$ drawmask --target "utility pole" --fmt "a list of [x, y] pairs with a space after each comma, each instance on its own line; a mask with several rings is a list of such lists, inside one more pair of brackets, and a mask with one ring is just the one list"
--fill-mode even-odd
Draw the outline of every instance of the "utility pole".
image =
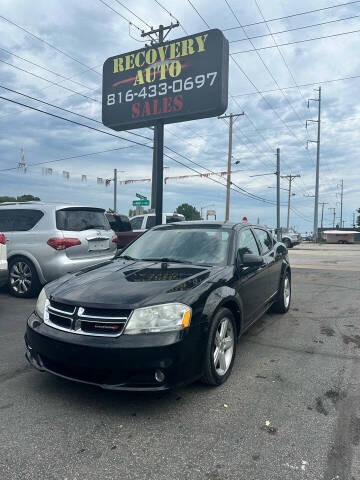
[[335, 224], [336, 212], [336, 208], [332, 207], [328, 209], [331, 210], [332, 210], [333, 220], [333, 228], [335, 228]]
[[276, 205], [277, 213], [277, 241], [281, 241], [281, 231], [280, 210], [280, 148], [277, 148], [277, 154], [276, 152], [277, 160], [276, 167], [277, 195], [277, 207]]
[[326, 202], [319, 202], [320, 205], [322, 205], [321, 223], [321, 231], [323, 228], [323, 221], [324, 209], [324, 205], [329, 204]]
[[343, 224], [343, 180], [342, 178], [340, 185], [337, 186], [340, 187], [341, 191], [340, 189], [340, 225], [342, 228]]
[[320, 156], [320, 136], [321, 114], [321, 86], [317, 89], [318, 93], [318, 99], [308, 99], [308, 109], [309, 107], [309, 101], [318, 101], [318, 116], [317, 120], [306, 120], [306, 129], [308, 122], [317, 122], [318, 126], [317, 131], [317, 141], [307, 140], [307, 148], [309, 142], [317, 143], [317, 153], [316, 168], [315, 191], [314, 217], [314, 239], [316, 243], [318, 235], [318, 217], [319, 195], [319, 178]]
[[117, 169], [114, 169], [114, 202], [114, 213], [117, 213]]
[[229, 222], [230, 206], [230, 195], [231, 181], [232, 147], [232, 139], [233, 121], [234, 117], [238, 117], [244, 115], [244, 112], [237, 114], [232, 113], [228, 115], [219, 116], [218, 119], [224, 119], [229, 118], [229, 135], [228, 158], [227, 178], [226, 195], [226, 205], [225, 218], [225, 222]]
[[290, 174], [290, 175], [281, 176], [281, 178], [285, 178], [288, 179], [289, 183], [288, 196], [288, 204], [287, 223], [287, 230], [289, 230], [290, 222], [290, 215], [291, 195], [292, 183], [296, 178], [300, 178], [302, 176], [298, 174], [294, 175]]
[[[153, 158], [152, 179], [152, 189], [151, 208], [155, 208], [156, 219], [155, 223], [158, 225], [162, 224], [163, 198], [163, 157], [164, 135], [164, 121], [160, 120], [155, 123], [154, 130]], [[141, 37], [150, 37], [152, 45], [157, 44], [161, 45], [171, 30], [179, 26], [179, 22], [167, 26], [159, 25], [158, 29], [152, 29], [147, 32], [142, 32]], [[157, 35], [157, 41], [151, 35]]]
[[353, 222], [352, 220], [353, 228], [355, 228], [355, 213], [354, 211], [352, 215], [353, 217]]

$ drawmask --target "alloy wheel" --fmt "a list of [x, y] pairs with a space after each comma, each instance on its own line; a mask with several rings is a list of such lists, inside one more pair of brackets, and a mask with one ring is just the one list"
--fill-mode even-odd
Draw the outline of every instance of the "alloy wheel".
[[18, 261], [12, 265], [9, 277], [10, 277], [10, 283], [11, 287], [16, 293], [21, 294], [26, 294], [30, 290], [32, 281], [32, 274], [30, 266], [26, 262]]
[[216, 331], [213, 354], [213, 362], [215, 369], [216, 373], [221, 376], [225, 375], [229, 368], [231, 364], [234, 352], [234, 348], [235, 338], [233, 326], [232, 322], [227, 318], [223, 318], [220, 322]]
[[288, 276], [286, 276], [284, 283], [284, 304], [286, 308], [289, 306], [291, 293], [291, 286], [290, 281]]

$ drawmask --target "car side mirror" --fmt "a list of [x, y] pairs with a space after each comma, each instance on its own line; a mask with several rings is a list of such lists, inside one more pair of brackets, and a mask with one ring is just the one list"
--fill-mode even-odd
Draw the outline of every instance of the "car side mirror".
[[247, 267], [258, 267], [264, 264], [264, 261], [262, 256], [254, 254], [246, 253], [242, 253], [241, 249], [239, 249], [237, 253], [236, 262], [236, 264], [238, 268]]

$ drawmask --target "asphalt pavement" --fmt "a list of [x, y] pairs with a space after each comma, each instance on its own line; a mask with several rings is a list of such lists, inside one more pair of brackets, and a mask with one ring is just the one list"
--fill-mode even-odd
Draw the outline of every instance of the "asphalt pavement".
[[163, 480], [189, 479], [198, 480], [359, 480], [360, 473], [360, 246], [347, 245], [333, 246], [300, 245], [290, 251], [293, 268], [293, 299], [291, 311], [287, 315], [268, 314], [240, 339], [232, 375], [226, 384], [216, 389], [197, 384], [162, 394], [146, 394], [113, 392], [71, 382], [31, 369], [25, 360], [23, 340], [26, 318], [33, 308], [35, 301], [15, 299], [0, 290], [0, 480]]

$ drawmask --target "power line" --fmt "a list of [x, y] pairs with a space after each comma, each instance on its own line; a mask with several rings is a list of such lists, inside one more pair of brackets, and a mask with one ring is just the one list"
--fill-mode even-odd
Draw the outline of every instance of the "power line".
[[24, 58], [20, 56], [1, 47], [0, 46], [0, 50], [6, 52], [6, 53], [11, 55], [16, 58], [20, 59], [28, 63], [48, 72], [52, 74], [62, 78], [66, 80], [70, 80], [71, 82], [90, 90], [92, 89], [92, 88], [79, 82], [72, 80], [61, 74], [56, 72], [36, 63]]
[[192, 0], [188, 0], [188, 2], [197, 14], [202, 20], [209, 29], [211, 28], [210, 26], [202, 16], [196, 8], [191, 1]]
[[[266, 22], [272, 22], [276, 21], [304, 15], [321, 11], [323, 11], [331, 9], [349, 5], [357, 3], [360, 3], [360, 0], [354, 0], [356, 1], [352, 1], [335, 5], [330, 6], [312, 10], [298, 13], [292, 14], [285, 16], [271, 19], [267, 19], [264, 23], [264, 21], [253, 22], [253, 23], [242, 25], [245, 27], [253, 26], [265, 23]], [[224, 31], [228, 31], [238, 29], [241, 27], [229, 27], [231, 28], [221, 29]]]
[[69, 122], [76, 125], [85, 127], [92, 130], [117, 138], [139, 145], [152, 149], [152, 148], [145, 144], [134, 141], [127, 138], [116, 135], [111, 133], [79, 122], [45, 111], [32, 106], [27, 105], [17, 101], [10, 99], [6, 97], [0, 96], [0, 99], [16, 104], [47, 115]]
[[151, 29], [152, 28], [147, 22], [142, 19], [134, 12], [128, 8], [128, 7], [118, 0], [115, 0], [117, 3], [125, 9], [139, 20], [149, 28]]
[[[138, 147], [141, 145], [127, 145], [129, 146], [120, 147], [101, 151], [78, 155], [66, 157], [64, 157], [57, 159], [27, 164], [25, 165], [28, 167], [43, 165], [63, 161], [71, 160], [84, 157], [96, 155], [120, 150], [125, 149]], [[0, 172], [10, 171], [13, 170], [17, 170], [18, 166], [14, 167], [10, 167], [5, 169], [1, 169]]]
[[172, 18], [178, 23], [186, 35], [189, 35], [185, 28], [184, 28], [182, 24], [178, 19], [177, 17], [176, 17], [165, 7], [157, 0], [154, 0], [160, 7], [161, 8]]
[[[320, 84], [324, 84], [329, 83], [341, 81], [356, 79], [360, 78], [360, 75], [355, 75], [353, 76], [346, 77], [340, 78], [327, 80], [314, 82], [310, 83], [302, 84], [297, 85], [300, 87], [307, 87]], [[254, 95], [270, 93], [273, 93], [279, 91], [279, 89], [271, 89], [267, 90], [264, 90], [260, 92], [259, 91], [233, 95], [232, 97], [240, 97]], [[285, 87], [281, 87], [282, 90], [284, 90], [296, 88], [296, 86], [289, 86]]]
[[[99, 121], [95, 119], [78, 113], [73, 111], [42, 100], [37, 98], [18, 91], [9, 88], [2, 85], [0, 85], [0, 88], [2, 88], [13, 93], [23, 96], [30, 99], [41, 103], [66, 112], [86, 119], [97, 123], [103, 126], [102, 122]], [[137, 133], [125, 130], [126, 133], [143, 138], [148, 140], [152, 140], [151, 138]]]
[[132, 22], [127, 18], [112, 7], [103, 0], [99, 0], [99, 1], [111, 10], [118, 15], [123, 19], [130, 25], [134, 26], [138, 31], [142, 32], [142, 29]]
[[95, 102], [100, 103], [100, 101], [86, 95], [82, 93], [76, 91], [70, 88], [55, 82], [39, 75], [33, 73], [27, 70], [12, 64], [0, 59], [0, 62], [12, 67], [23, 72], [24, 72], [37, 78], [45, 81], [51, 84], [81, 96]]
[[89, 67], [85, 64], [79, 60], [60, 49], [56, 47], [40, 37], [34, 34], [28, 30], [5, 17], [1, 15], [0, 14], [0, 18], [14, 26], [25, 32], [32, 37], [40, 41], [45, 44], [49, 47], [55, 50], [59, 53], [63, 55], [81, 65], [88, 68], [96, 73], [101, 76], [102, 76], [102, 74], [94, 69], [94, 68]]
[[[273, 35], [277, 35], [289, 32], [291, 32], [308, 28], [316, 27], [334, 23], [348, 20], [360, 17], [360, 15], [355, 15], [351, 16], [332, 20], [315, 24], [307, 25], [284, 30], [275, 32], [272, 32], [272, 34], [265, 34], [248, 37], [251, 39], [257, 39], [267, 37]], [[230, 44], [239, 42], [246, 41], [249, 39], [247, 38], [244, 38], [240, 39], [229, 41]], [[268, 21], [264, 19], [264, 23], [268, 24], [269, 21]]]
[[[245, 29], [242, 25], [235, 12], [231, 6], [228, 0], [225, 0], [225, 2], [234, 17], [238, 23], [241, 27], [244, 33], [249, 40], [254, 49], [255, 47], [254, 43], [250, 40], [248, 35]], [[278, 88], [280, 88], [280, 87], [277, 81], [272, 72], [263, 59], [259, 52], [256, 50], [257, 55], [264, 67], [271, 77]], [[301, 123], [303, 121], [286, 95], [282, 90], [280, 90], [284, 98]], [[262, 16], [262, 13], [258, 6], [257, 2], [256, 4]], [[299, 137], [293, 133], [294, 136]], [[267, 25], [268, 29], [270, 28]], [[273, 39], [276, 45], [274, 38]]]
[[[333, 34], [325, 36], [316, 37], [308, 39], [301, 40], [290, 42], [279, 44], [278, 43], [278, 47], [297, 44], [302, 43], [318, 40], [336, 37], [360, 32], [360, 30], [353, 30], [353, 31], [337, 33], [338, 34]], [[269, 49], [276, 48], [276, 46], [264, 46], [266, 47], [261, 47], [235, 52], [231, 52], [232, 56], [233, 55], [252, 52], [256, 51], [256, 52]]]

